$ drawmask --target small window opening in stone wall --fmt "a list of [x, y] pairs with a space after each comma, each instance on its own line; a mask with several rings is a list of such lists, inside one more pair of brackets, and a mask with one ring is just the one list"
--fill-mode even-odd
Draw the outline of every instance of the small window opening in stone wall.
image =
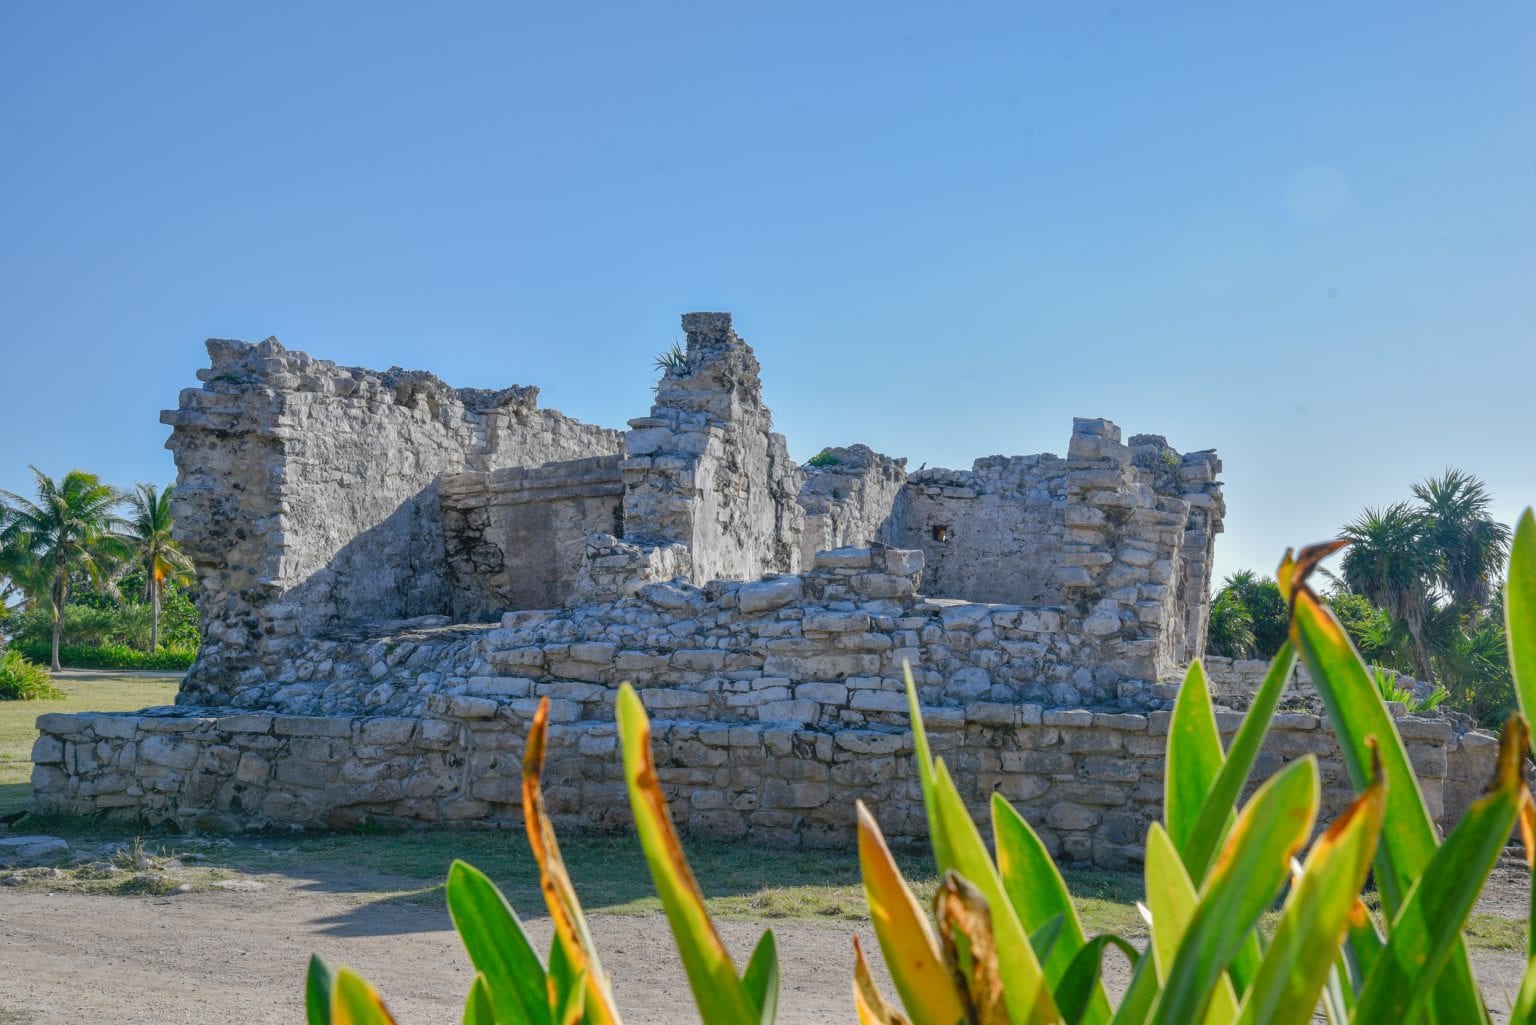
[[951, 536], [950, 527], [946, 525], [934, 525], [931, 529], [931, 536], [933, 541], [941, 543], [949, 542]]
[[623, 504], [618, 502], [613, 509], [613, 535], [617, 538], [623, 538], [625, 533], [625, 520]]

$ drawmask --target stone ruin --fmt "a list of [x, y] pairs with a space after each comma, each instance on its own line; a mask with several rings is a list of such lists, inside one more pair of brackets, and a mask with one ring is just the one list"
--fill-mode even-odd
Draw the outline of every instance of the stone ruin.
[[[910, 662], [937, 752], [945, 754], [979, 809], [992, 789], [1017, 802], [1059, 854], [1109, 865], [1131, 861], [1161, 798], [1162, 733], [1184, 666], [1204, 648], [1213, 543], [1225, 512], [1214, 451], [1179, 453], [1157, 434], [1129, 438], [1107, 419], [1075, 419], [1066, 455], [986, 456], [968, 470], [920, 469], [857, 444], [796, 466], [763, 401], [756, 357], [723, 312], [684, 315], [687, 357], [663, 372], [651, 411], [617, 432], [538, 408], [535, 387], [456, 391], [423, 371], [349, 369], [267, 342], [209, 341], [210, 366], [162, 419], [173, 428], [178, 538], [198, 569], [204, 646], [173, 707], [132, 715], [42, 716], [33, 807], [48, 811], [108, 811], [195, 827], [519, 822], [520, 744], [539, 697], [552, 698], [548, 801], [557, 818], [584, 827], [621, 828], [628, 814], [615, 747], [613, 700], [620, 681], [634, 681], [655, 720], [659, 767], [679, 821], [690, 833], [810, 844], [846, 841], [854, 796], [869, 799], [893, 836], [923, 836], [901, 669]], [[1335, 740], [1315, 715], [1295, 713], [1276, 722], [1269, 764], [1313, 750], [1334, 766], [1330, 804], [1348, 798]], [[1408, 718], [1399, 727], [1419, 754], [1433, 805], [1461, 785], [1446, 755], [1460, 743], [1443, 722]]]
[[[197, 562], [205, 643], [179, 701], [311, 713], [421, 713], [432, 694], [455, 694], [511, 650], [578, 638], [651, 654], [642, 664], [615, 667], [663, 683], [670, 667], [692, 674], [699, 692], [782, 677], [785, 686], [895, 677], [907, 657], [940, 703], [1008, 699], [1129, 710], [1161, 707], [1169, 695], [1159, 687], [1202, 648], [1213, 537], [1222, 529], [1219, 461], [1212, 451], [1180, 455], [1159, 436], [1138, 435], [1125, 444], [1116, 425], [1103, 420], [1076, 420], [1066, 456], [986, 457], [966, 471], [923, 469], [860, 447], [830, 449], [806, 467], [796, 465], [773, 427], [752, 349], [733, 331], [729, 314], [686, 315], [687, 363], [665, 370], [649, 415], [631, 421], [626, 433], [581, 423], [538, 406], [536, 389], [453, 390], [429, 374], [395, 369], [379, 374], [318, 361], [270, 340], [257, 345], [215, 340], [201, 387], [164, 415], [179, 471], [176, 524], [183, 549]], [[819, 642], [799, 630], [710, 637], [697, 609], [798, 610], [860, 624], [816, 631], [857, 635], [836, 644]], [[696, 647], [738, 655], [729, 667], [656, 662], [654, 652]], [[941, 636], [996, 615], [1011, 621], [1010, 636], [968, 638], [972, 644]], [[370, 654], [382, 639], [397, 635], [435, 653], [402, 661]], [[881, 602], [871, 624], [825, 603]], [[834, 570], [892, 570], [859, 573], [835, 595], [821, 581]], [[858, 722], [829, 708], [828, 722]]]

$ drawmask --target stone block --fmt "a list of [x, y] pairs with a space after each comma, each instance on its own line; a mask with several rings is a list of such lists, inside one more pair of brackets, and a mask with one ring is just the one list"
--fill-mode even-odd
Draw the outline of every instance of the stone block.
[[1092, 829], [1100, 823], [1103, 815], [1099, 810], [1067, 802], [1057, 802], [1048, 809], [1045, 818], [1046, 824], [1055, 830], [1082, 831]]
[[273, 733], [284, 736], [313, 737], [350, 737], [352, 733], [353, 719], [346, 717], [279, 715], [274, 718]]
[[820, 706], [816, 701], [802, 700], [787, 700], [762, 704], [758, 709], [758, 718], [760, 722], [789, 723], [815, 723], [820, 713]]
[[802, 583], [800, 577], [779, 577], [742, 585], [737, 594], [738, 606], [743, 613], [758, 613], [781, 607], [800, 600], [802, 596]]
[[793, 693], [796, 699], [841, 706], [848, 702], [849, 687], [842, 683], [827, 681], [812, 681], [795, 686]]

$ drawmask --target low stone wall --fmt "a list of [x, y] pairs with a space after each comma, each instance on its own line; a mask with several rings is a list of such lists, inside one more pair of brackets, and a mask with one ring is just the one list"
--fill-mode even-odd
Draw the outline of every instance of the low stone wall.
[[[1234, 659], [1218, 656], [1206, 656], [1201, 659], [1214, 703], [1240, 711], [1247, 709], [1267, 674], [1271, 664], [1269, 660], [1255, 659]], [[1280, 707], [1290, 710], [1304, 710], [1317, 714], [1323, 711], [1322, 702], [1306, 668], [1298, 661], [1282, 695]], [[1395, 685], [1409, 692], [1416, 699], [1426, 698], [1433, 689], [1431, 685], [1404, 675], [1394, 674]]]
[[[138, 712], [42, 715], [34, 755], [34, 812], [73, 814], [101, 813], [197, 829], [239, 829], [268, 826], [350, 827], [365, 822], [395, 825], [510, 827], [520, 823], [520, 760], [534, 698], [442, 697], [437, 711], [420, 717], [291, 716], [233, 710], [169, 707]], [[659, 719], [653, 725], [658, 771], [680, 828], [694, 837], [754, 838], [781, 846], [846, 845], [853, 840], [853, 800], [865, 799], [893, 838], [918, 839], [927, 834], [908, 730], [887, 726], [825, 730], [766, 723], [707, 723]], [[1168, 712], [1145, 715], [978, 702], [923, 710], [935, 753], [945, 757], [973, 812], [984, 823], [993, 791], [1019, 806], [1057, 856], [1117, 868], [1139, 861], [1146, 827], [1160, 812]], [[621, 830], [630, 822], [609, 693], [607, 718], [581, 719], [582, 705], [568, 699], [554, 700], [545, 780], [550, 811], [565, 828]], [[1481, 786], [1491, 738], [1456, 738], [1442, 719], [1398, 718], [1433, 816], [1455, 818]], [[1349, 800], [1350, 785], [1332, 734], [1314, 715], [1279, 715], [1256, 771], [1260, 779], [1304, 753], [1320, 757], [1326, 815], [1337, 814]], [[641, 691], [654, 716], [667, 716], [664, 690]], [[1229, 737], [1240, 716], [1220, 712], [1219, 725]]]
[[[1094, 637], [1082, 630], [1082, 619], [1099, 613], [1080, 607], [1030, 607], [923, 598], [918, 592], [925, 557], [919, 550], [845, 548], [818, 554], [812, 571], [747, 582], [715, 581], [703, 589], [678, 581], [649, 583], [629, 595], [571, 608], [507, 613], [498, 626], [437, 626], [373, 635], [310, 639], [280, 663], [229, 681], [216, 701], [200, 698], [193, 703], [305, 714], [419, 715], [440, 695], [524, 697], [542, 684], [564, 684], [559, 696], [590, 703], [623, 681], [667, 690], [670, 710], [700, 721], [796, 723], [832, 729], [893, 722], [886, 713], [904, 712], [903, 665], [910, 662], [925, 704], [947, 707], [980, 700], [1144, 712], [1169, 707], [1177, 687], [1134, 675], [1148, 665], [1135, 653], [1153, 642], [1140, 638]], [[606, 715], [594, 704], [585, 718]], [[604, 559], [627, 560], [617, 549]]]

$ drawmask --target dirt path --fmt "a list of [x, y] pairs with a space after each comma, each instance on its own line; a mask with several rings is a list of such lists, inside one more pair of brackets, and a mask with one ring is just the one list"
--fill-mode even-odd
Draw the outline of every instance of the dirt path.
[[[303, 1021], [300, 989], [310, 952], [359, 969], [382, 989], [401, 1025], [459, 1022], [470, 978], [466, 958], [440, 907], [362, 897], [357, 887], [377, 888], [380, 880], [339, 879], [312, 872], [301, 876], [267, 876], [264, 891], [135, 898], [85, 894], [0, 891], [0, 1022], [51, 1025], [99, 1022], [126, 1025], [202, 1025], [210, 1021], [295, 1025]], [[850, 987], [852, 925], [845, 923], [724, 921], [720, 926], [733, 953], [743, 959], [766, 923], [775, 929], [782, 963], [781, 1025], [810, 1025], [853, 1021]], [[698, 1020], [663, 918], [658, 915], [593, 914], [590, 922], [627, 1022], [633, 1025], [670, 1025]], [[1522, 965], [1518, 954], [1478, 951], [1473, 955], [1486, 993], [1501, 1008], [1519, 983]], [[550, 923], [542, 918], [526, 925], [536, 944], [547, 949]], [[1124, 963], [1114, 960], [1110, 982], [1117, 991], [1125, 984]], [[859, 929], [868, 950], [874, 947], [867, 925]]]
[[[265, 877], [269, 888], [255, 893], [195, 893], [171, 897], [135, 898], [82, 894], [0, 891], [0, 1021], [45, 1025], [108, 1022], [130, 1025], [199, 1025], [215, 1020], [292, 1025], [303, 1022], [302, 981], [310, 952], [351, 965], [380, 987], [402, 1025], [458, 1022], [471, 976], [466, 958], [444, 911], [435, 906], [361, 899], [336, 879]], [[847, 924], [721, 922], [732, 953], [744, 959], [766, 923], [774, 926], [779, 943], [783, 986], [779, 1021], [785, 1025], [851, 1021], [851, 929]], [[626, 1020], [637, 1025], [687, 1022], [697, 1019], [664, 919], [658, 915], [593, 915], [591, 924]], [[543, 918], [526, 923], [536, 945], [547, 950], [549, 922]]]

